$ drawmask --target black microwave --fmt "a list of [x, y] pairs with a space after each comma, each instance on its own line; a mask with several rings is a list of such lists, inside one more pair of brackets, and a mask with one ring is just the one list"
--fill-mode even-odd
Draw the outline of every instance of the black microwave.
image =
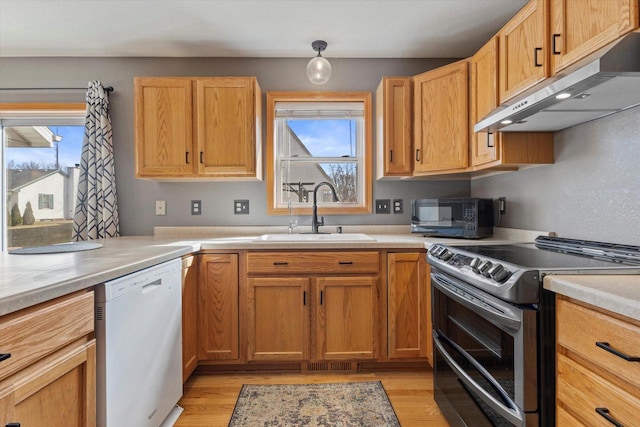
[[491, 236], [493, 231], [493, 200], [476, 198], [440, 198], [436, 199], [420, 199], [412, 201], [411, 232], [428, 236], [439, 236], [443, 237], [476, 239]]

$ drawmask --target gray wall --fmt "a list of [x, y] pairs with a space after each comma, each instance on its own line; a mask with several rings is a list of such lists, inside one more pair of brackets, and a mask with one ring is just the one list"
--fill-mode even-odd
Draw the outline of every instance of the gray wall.
[[555, 133], [555, 164], [474, 180], [471, 184], [471, 194], [477, 197], [507, 197], [507, 213], [503, 218], [501, 226], [527, 229], [553, 231], [564, 237], [640, 245], [640, 106], [617, 114]]
[[[164, 183], [134, 179], [134, 122], [133, 77], [138, 76], [209, 76], [248, 75], [257, 77], [264, 95], [267, 91], [370, 91], [374, 94], [382, 76], [414, 75], [452, 61], [445, 59], [331, 59], [333, 75], [329, 83], [321, 87], [313, 86], [306, 78], [305, 69], [308, 58], [283, 58], [267, 59], [245, 58], [1, 58], [0, 88], [33, 87], [85, 87], [88, 80], [101, 80], [104, 85], [113, 85], [116, 91], [110, 95], [112, 117], [118, 199], [122, 235], [153, 234], [153, 226], [264, 225], [286, 225], [289, 217], [266, 215], [266, 182]], [[373, 197], [383, 199], [404, 199], [404, 214], [338, 216], [325, 218], [326, 224], [408, 224], [410, 219], [410, 202], [413, 198], [469, 195], [470, 183], [463, 181], [443, 181], [388, 182], [373, 182]], [[84, 102], [84, 91], [59, 92], [23, 91], [0, 91], [0, 102]], [[250, 215], [233, 215], [233, 199], [250, 199]], [[191, 216], [189, 210], [190, 200], [202, 200], [203, 216]], [[154, 216], [154, 208], [156, 199], [166, 200], [167, 216]], [[310, 225], [310, 217], [299, 217], [299, 225]]]

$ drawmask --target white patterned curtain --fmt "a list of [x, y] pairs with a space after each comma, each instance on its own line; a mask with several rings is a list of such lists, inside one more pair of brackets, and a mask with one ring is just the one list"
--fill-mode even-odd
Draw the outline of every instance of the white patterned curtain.
[[117, 205], [111, 121], [109, 113], [109, 104], [108, 95], [100, 81], [89, 82], [86, 97], [87, 104], [85, 130], [83, 141], [80, 172], [74, 218], [73, 241], [89, 240], [101, 238], [114, 237], [119, 235], [119, 222]]

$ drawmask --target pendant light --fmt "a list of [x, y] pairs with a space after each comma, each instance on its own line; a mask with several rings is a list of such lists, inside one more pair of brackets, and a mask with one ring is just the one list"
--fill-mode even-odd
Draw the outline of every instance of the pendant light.
[[325, 50], [327, 46], [326, 42], [322, 40], [317, 40], [312, 42], [312, 48], [318, 52], [317, 56], [309, 61], [307, 65], [306, 72], [307, 76], [311, 83], [318, 85], [323, 85], [331, 78], [332, 68], [328, 60], [321, 56], [321, 52]]

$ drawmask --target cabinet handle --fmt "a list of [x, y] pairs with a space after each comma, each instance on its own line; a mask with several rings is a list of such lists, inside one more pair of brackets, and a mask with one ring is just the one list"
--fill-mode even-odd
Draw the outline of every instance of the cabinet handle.
[[187, 150], [186, 155], [186, 164], [189, 164], [189, 153]]
[[562, 35], [558, 34], [553, 34], [552, 39], [552, 54], [555, 55], [560, 55], [561, 53], [561, 52], [557, 50], [556, 45], [557, 47], [556, 43], [557, 39]]
[[543, 64], [538, 62], [538, 53], [542, 51], [542, 48], [534, 48], [534, 65], [537, 67], [542, 67], [543, 65]]
[[11, 357], [11, 353], [4, 353], [0, 354], [0, 362], [5, 360]]
[[339, 261], [339, 265], [351, 265], [354, 263], [351, 261]]
[[640, 356], [630, 356], [612, 348], [608, 342], [595, 342], [596, 346], [617, 356], [627, 361], [632, 362], [640, 362]]
[[323, 292], [321, 289], [320, 294], [320, 305], [323, 305]]
[[420, 161], [420, 149], [416, 149], [416, 161]]
[[389, 162], [392, 163], [393, 163], [393, 150], [390, 150], [389, 158]]
[[490, 141], [490, 135], [493, 135], [493, 133], [489, 132], [487, 132], [487, 147], [490, 148], [494, 148], [495, 146], [495, 144], [491, 144]]
[[204, 152], [200, 151], [200, 155], [199, 159], [201, 164], [204, 163], [203, 160], [203, 153]]
[[5, 425], [5, 427], [21, 427], [21, 423], [17, 422], [10, 422]]
[[303, 305], [306, 306], [306, 295], [307, 295], [306, 291], [303, 291]]
[[288, 262], [273, 262], [273, 265], [276, 266], [284, 266], [288, 265]]
[[620, 423], [611, 416], [609, 414], [609, 409], [604, 407], [599, 407], [601, 408], [595, 408], [595, 411], [613, 425], [617, 427], [625, 427]]

